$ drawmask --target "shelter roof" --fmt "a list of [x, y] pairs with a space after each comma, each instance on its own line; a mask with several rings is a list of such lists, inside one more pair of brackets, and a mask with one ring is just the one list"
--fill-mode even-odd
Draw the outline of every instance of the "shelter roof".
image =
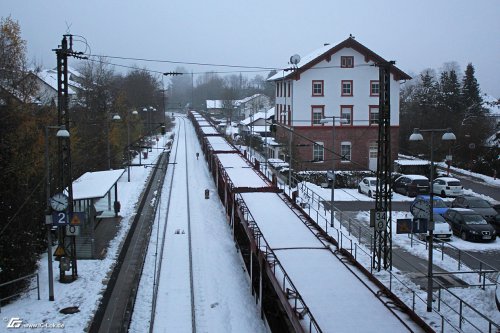
[[113, 170], [93, 172], [87, 172], [73, 182], [73, 200], [80, 200], [104, 197], [118, 181], [126, 169], [119, 169], [117, 170]]

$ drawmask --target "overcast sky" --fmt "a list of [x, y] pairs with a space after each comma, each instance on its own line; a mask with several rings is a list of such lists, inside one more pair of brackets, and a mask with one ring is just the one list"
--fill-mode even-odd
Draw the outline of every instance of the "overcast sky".
[[[52, 50], [58, 46], [64, 33], [85, 36], [93, 54], [178, 61], [283, 68], [292, 54], [305, 55], [327, 43], [335, 44], [345, 39], [351, 34], [360, 42], [387, 60], [395, 60], [398, 67], [412, 76], [427, 68], [440, 69], [445, 62], [456, 61], [463, 72], [468, 62], [473, 63], [482, 92], [500, 98], [500, 0], [394, 0], [386, 1], [352, 0], [348, 1], [320, 0], [313, 1], [253, 0], [71, 0], [1, 0], [1, 17], [10, 16], [20, 23], [22, 36], [28, 43], [28, 57], [47, 68], [55, 66], [56, 58]], [[172, 71], [180, 65], [111, 60], [115, 63], [145, 67], [163, 72]], [[215, 68], [184, 65], [189, 71], [202, 72]], [[75, 48], [84, 51], [84, 44], [77, 44]], [[76, 66], [78, 61], [70, 59], [70, 65]]]

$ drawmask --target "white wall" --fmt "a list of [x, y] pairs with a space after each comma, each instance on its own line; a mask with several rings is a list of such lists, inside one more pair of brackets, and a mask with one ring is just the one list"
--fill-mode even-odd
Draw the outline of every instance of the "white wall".
[[[379, 105], [379, 97], [370, 97], [370, 80], [379, 80], [379, 68], [374, 66], [372, 61], [365, 62], [365, 56], [352, 49], [345, 48], [333, 55], [330, 62], [322, 61], [311, 68], [300, 74], [300, 80], [292, 82], [292, 97], [276, 97], [276, 104], [292, 105], [294, 126], [311, 126], [311, 105], [325, 105], [325, 116], [340, 116], [340, 105], [353, 105], [353, 126], [367, 126], [369, 117], [369, 105]], [[399, 97], [400, 83], [391, 75], [391, 126], [399, 126]], [[312, 97], [312, 80], [324, 80], [324, 97]], [[341, 80], [353, 80], [353, 97], [341, 97]], [[341, 56], [354, 56], [354, 68], [340, 68], [340, 62]], [[276, 119], [280, 118], [276, 112]]]

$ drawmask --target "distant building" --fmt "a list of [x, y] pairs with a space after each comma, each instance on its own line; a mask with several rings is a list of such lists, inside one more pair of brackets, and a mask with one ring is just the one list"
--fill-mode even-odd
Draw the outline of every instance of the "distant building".
[[[47, 105], [53, 103], [57, 105], [58, 86], [57, 85], [57, 68], [52, 69], [47, 69], [35, 74], [38, 90], [36, 97], [42, 104]], [[77, 103], [77, 93], [83, 89], [80, 83], [81, 78], [81, 74], [73, 68], [68, 67], [68, 92], [69, 104], [73, 105]]]
[[[267, 136], [271, 136], [270, 130], [270, 126], [271, 122], [274, 117], [274, 107], [264, 112], [259, 112], [251, 115], [239, 123], [239, 133], [244, 135], [247, 134], [254, 134], [259, 135], [263, 137], [267, 135]], [[265, 123], [267, 119], [267, 124]]]
[[[294, 69], [289, 68], [274, 75], [269, 80], [276, 83], [276, 92], [275, 118], [278, 124], [276, 138], [283, 143], [283, 149], [288, 149], [288, 128], [292, 128], [294, 133], [292, 146], [293, 168], [297, 170], [330, 170], [334, 157], [336, 170], [357, 170], [376, 169], [379, 109], [379, 68], [374, 64], [387, 61], [357, 41], [352, 36], [336, 45], [325, 45], [321, 48], [302, 58]], [[396, 158], [398, 153], [399, 101], [400, 81], [412, 78], [393, 65], [391, 72], [390, 88], [392, 161]], [[337, 119], [335, 127], [334, 152], [343, 157], [334, 156], [323, 148], [332, 149], [332, 125], [320, 123], [321, 119], [331, 119], [332, 115], [345, 121], [342, 125]]]
[[261, 94], [255, 94], [255, 95], [239, 100], [234, 101], [235, 107], [238, 108], [240, 120], [241, 119], [249, 118], [252, 115], [263, 111], [268, 109], [271, 107], [271, 103], [269, 97], [265, 95]]
[[206, 111], [213, 115], [224, 115], [231, 118], [233, 120], [241, 120], [249, 117], [258, 112], [264, 111], [272, 106], [269, 97], [262, 94], [257, 94], [238, 100], [206, 100]]

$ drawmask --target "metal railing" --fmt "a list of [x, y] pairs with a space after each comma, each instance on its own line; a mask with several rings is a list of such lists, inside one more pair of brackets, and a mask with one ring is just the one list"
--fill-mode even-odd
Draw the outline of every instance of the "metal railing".
[[40, 300], [39, 276], [38, 273], [33, 273], [4, 283], [0, 284], [0, 288], [7, 286], [20, 281], [33, 279], [31, 278], [36, 277], [36, 286], [28, 287], [27, 289], [19, 290], [19, 291], [5, 297], [1, 297], [0, 300], [0, 313], [1, 311], [1, 303], [6, 300], [13, 298], [20, 295], [24, 294], [28, 291], [37, 290], [37, 299]]
[[[303, 201], [302, 207], [308, 209], [309, 216], [315, 220], [317, 224], [338, 241], [339, 249], [344, 249], [354, 256], [355, 260], [373, 273], [373, 232], [369, 227], [360, 225], [358, 221], [353, 220], [346, 214], [334, 207], [334, 222], [329, 221], [329, 214], [326, 209], [324, 203], [329, 201], [324, 199], [302, 182], [298, 187]], [[443, 333], [446, 327], [451, 328], [458, 332], [462, 332], [463, 325], [467, 324], [468, 328], [480, 332], [493, 332], [500, 329], [499, 325], [484, 315], [478, 310], [445, 287], [439, 286], [438, 295], [434, 294], [438, 301], [438, 308], [433, 308], [433, 314], [439, 316], [441, 325], [439, 327]], [[405, 289], [411, 290], [412, 296], [412, 304], [408, 305], [411, 309], [422, 317], [427, 317], [429, 313], [425, 311], [427, 300], [419, 296], [420, 290], [410, 288], [407, 281], [402, 281], [391, 271], [386, 271], [389, 276], [389, 288], [390, 292]], [[470, 255], [479, 262], [479, 268], [476, 272], [469, 269], [468, 273], [477, 273], [484, 290], [487, 274], [491, 274], [494, 269], [489, 265]], [[442, 304], [451, 309], [459, 307], [459, 311], [455, 311], [458, 322], [455, 326], [447, 315], [453, 310], [448, 310], [445, 315], [441, 309]], [[363, 252], [369, 260], [358, 260], [359, 251]], [[459, 256], [469, 255], [452, 246], [448, 246], [459, 252]], [[447, 246], [442, 243], [441, 248], [443, 261], [445, 253], [442, 249]], [[448, 296], [447, 300], [442, 298], [443, 289]], [[467, 267], [459, 260], [459, 269]], [[420, 308], [415, 305], [417, 301], [422, 304]], [[367, 249], [361, 242], [369, 245]], [[398, 283], [397, 287], [393, 285], [394, 281]], [[491, 285], [497, 284], [493, 281]], [[435, 326], [437, 321], [433, 321]]]

